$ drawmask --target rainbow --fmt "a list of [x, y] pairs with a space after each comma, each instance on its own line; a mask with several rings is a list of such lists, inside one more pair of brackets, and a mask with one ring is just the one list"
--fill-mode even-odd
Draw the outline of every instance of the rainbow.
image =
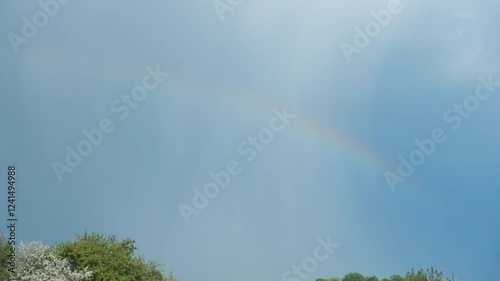
[[[390, 171], [397, 175], [397, 167], [387, 163], [382, 155], [367, 145], [343, 133], [332, 129], [308, 117], [298, 115], [291, 126], [291, 128], [296, 136], [303, 138], [308, 143], [320, 144], [336, 151], [347, 154], [375, 170], [380, 172], [380, 176], [384, 183], [386, 182], [384, 175], [386, 171]], [[213, 87], [205, 87], [212, 90], [210, 95], [198, 94], [207, 92], [199, 88], [199, 83], [196, 87], [187, 81], [182, 81], [180, 77], [176, 77], [177, 87], [174, 86], [175, 95], [190, 96], [189, 99], [195, 99], [206, 104], [213, 104], [214, 107], [219, 107], [233, 118], [238, 116], [243, 119], [249, 115], [256, 119], [260, 119], [265, 122], [269, 121], [269, 115], [273, 108], [283, 108], [283, 105], [272, 104], [269, 100], [261, 97], [255, 93], [245, 92], [243, 96], [240, 91], [219, 87], [216, 94], [213, 94]], [[430, 200], [436, 199], [428, 190], [425, 190], [417, 178], [413, 174], [412, 178], [408, 178], [400, 186], [410, 188], [410, 192], [416, 192]], [[386, 190], [390, 192], [389, 185]], [[235, 95], [235, 93], [240, 93], [240, 95]]]
[[[132, 63], [122, 60], [120, 64], [107, 64], [107, 70], [101, 69], [94, 71], [85, 70], [78, 67], [84, 65], [99, 65], [98, 58], [92, 57], [86, 57], [83, 53], [75, 57], [74, 54], [57, 52], [50, 48], [41, 48], [44, 52], [31, 53], [27, 49], [22, 65], [30, 72], [49, 73], [53, 75], [60, 75], [88, 73], [98, 81], [105, 81], [120, 85], [124, 80], [133, 81], [140, 83], [142, 76], [140, 70], [126, 73], [126, 69], [136, 69], [136, 66], [141, 65], [140, 59], [135, 58]], [[212, 104], [217, 107], [221, 107], [234, 117], [239, 115], [242, 119], [246, 115], [250, 115], [254, 118], [265, 120], [273, 108], [282, 108], [282, 106], [274, 105], [268, 100], [250, 92], [246, 92], [243, 98], [240, 90], [222, 88], [214, 89], [212, 82], [198, 79], [196, 85], [192, 84], [193, 79], [174, 75], [165, 82], [173, 91], [175, 96], [186, 97], [192, 96], [191, 99], [208, 104]], [[387, 163], [384, 158], [375, 150], [348, 135], [332, 129], [304, 116], [297, 116], [293, 123], [292, 128], [297, 136], [304, 137], [306, 142], [318, 143], [340, 152], [346, 153], [379, 171], [385, 183], [384, 172], [389, 171], [397, 172], [397, 168]], [[403, 185], [410, 187], [412, 191], [422, 192], [427, 197], [434, 198], [423, 187], [413, 175], [412, 179], [408, 179]], [[211, 95], [206, 95], [206, 89], [210, 89]], [[161, 87], [155, 91], [164, 91]], [[133, 64], [134, 67], [123, 67]], [[109, 68], [116, 70], [110, 72]], [[167, 66], [163, 71], [168, 71]], [[144, 69], [148, 64], [144, 63]], [[217, 94], [213, 94], [216, 90]]]

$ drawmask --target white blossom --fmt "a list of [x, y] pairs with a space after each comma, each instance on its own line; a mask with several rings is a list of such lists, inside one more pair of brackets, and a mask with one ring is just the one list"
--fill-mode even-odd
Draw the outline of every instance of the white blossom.
[[25, 281], [87, 281], [92, 277], [92, 273], [86, 269], [82, 271], [73, 271], [69, 262], [65, 259], [61, 259], [49, 251], [49, 247], [44, 245], [40, 242], [31, 242], [26, 244], [22, 242], [17, 252], [17, 267], [12, 280]]

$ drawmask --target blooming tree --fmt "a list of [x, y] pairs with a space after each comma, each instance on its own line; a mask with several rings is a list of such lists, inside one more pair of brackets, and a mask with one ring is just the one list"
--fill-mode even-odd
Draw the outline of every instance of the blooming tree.
[[49, 250], [49, 247], [44, 245], [40, 242], [32, 242], [25, 244], [22, 241], [17, 253], [17, 267], [12, 280], [25, 281], [84, 281], [91, 280], [92, 273], [86, 269], [79, 271], [72, 270], [69, 262], [65, 259], [60, 259]]

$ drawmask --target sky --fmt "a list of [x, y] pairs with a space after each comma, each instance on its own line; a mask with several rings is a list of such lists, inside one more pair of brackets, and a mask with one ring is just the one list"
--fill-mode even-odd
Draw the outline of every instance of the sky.
[[[381, 277], [406, 273], [408, 269], [434, 266], [461, 281], [488, 281], [498, 276], [500, 218], [498, 173], [500, 100], [500, 38], [498, 34], [500, 2], [492, 0], [420, 1], [403, 0], [398, 4], [387, 0], [359, 1], [295, 0], [189, 1], [24, 1], [3, 1], [0, 5], [0, 118], [0, 150], [2, 197], [0, 217], [7, 224], [7, 166], [16, 165], [17, 241], [41, 241], [48, 245], [72, 239], [85, 230], [135, 239], [142, 255], [160, 262], [183, 281], [249, 280], [312, 280], [356, 272]], [[304, 277], [283, 274], [312, 256], [321, 238], [340, 245]], [[232, 169], [230, 182], [196, 210], [192, 200], [213, 180], [210, 174]], [[103, 137], [73, 169], [67, 162], [67, 147], [74, 150], [88, 139], [83, 132], [99, 129]], [[136, 102], [122, 100], [146, 86], [151, 89]], [[401, 164], [411, 156], [419, 165]], [[411, 175], [402, 176], [409, 165], [415, 169]], [[249, 136], [262, 141], [253, 148]], [[415, 140], [428, 144], [420, 152]], [[26, 22], [39, 24], [34, 32]], [[454, 106], [465, 103], [460, 114]], [[373, 21], [377, 13], [381, 24]]]

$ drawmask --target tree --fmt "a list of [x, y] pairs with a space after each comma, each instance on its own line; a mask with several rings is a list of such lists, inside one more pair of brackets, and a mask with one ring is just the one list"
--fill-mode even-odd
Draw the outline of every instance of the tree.
[[406, 273], [406, 279], [409, 281], [428, 281], [424, 273], [423, 269], [419, 269], [416, 273], [414, 269], [411, 269], [410, 271]]
[[44, 245], [40, 242], [32, 242], [25, 244], [21, 242], [21, 244], [17, 252], [16, 272], [12, 275], [12, 279], [22, 281], [82, 281], [91, 280], [92, 273], [86, 269], [82, 269], [81, 271], [73, 271], [70, 264], [67, 260], [58, 258], [55, 254], [51, 252], [49, 247]]
[[389, 280], [392, 281], [406, 281], [405, 278], [404, 278], [400, 275], [397, 274], [390, 276]]
[[342, 281], [342, 279], [338, 277], [333, 277], [328, 279], [320, 278], [319, 278], [314, 281]]
[[7, 281], [10, 275], [8, 269], [8, 262], [10, 251], [10, 246], [4, 236], [0, 236], [0, 281]]
[[419, 270], [415, 272], [414, 268], [407, 272], [406, 277], [407, 281], [454, 281], [454, 277], [452, 274], [452, 278], [447, 278], [443, 276], [443, 272], [439, 271], [435, 268], [434, 267], [430, 267], [425, 270], [423, 269], [419, 269]]
[[92, 270], [94, 275], [93, 281], [106, 281], [110, 280], [123, 281], [171, 281], [176, 280], [172, 273], [166, 276], [160, 268], [158, 263], [146, 260], [142, 257], [135, 256], [135, 252], [137, 248], [134, 240], [129, 239], [119, 240], [113, 235], [106, 237], [96, 233], [89, 233], [85, 232], [84, 235], [76, 235], [75, 242], [67, 242], [61, 243], [56, 246], [56, 251], [57, 255], [68, 260], [75, 269], [81, 270], [87, 267]]
[[342, 281], [365, 281], [365, 277], [362, 274], [358, 273], [347, 273], [342, 279]]
[[369, 277], [365, 277], [366, 281], [379, 281], [377, 277], [376, 276], [373, 276]]

